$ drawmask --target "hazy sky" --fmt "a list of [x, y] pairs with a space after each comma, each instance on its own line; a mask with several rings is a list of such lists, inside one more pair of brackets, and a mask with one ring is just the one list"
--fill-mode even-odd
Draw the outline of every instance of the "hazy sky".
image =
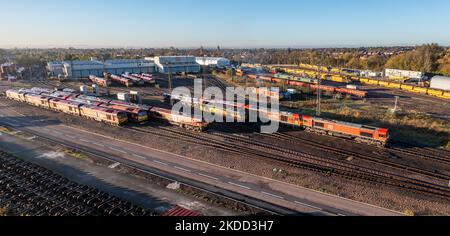
[[0, 39], [0, 47], [166, 47], [170, 46], [181, 47], [215, 47], [219, 45], [223, 47], [322, 47], [345, 46], [410, 45], [434, 42], [444, 45], [450, 45], [450, 1], [446, 0], [257, 0], [29, 0], [0, 0], [1, 7], [0, 20], [1, 24]]

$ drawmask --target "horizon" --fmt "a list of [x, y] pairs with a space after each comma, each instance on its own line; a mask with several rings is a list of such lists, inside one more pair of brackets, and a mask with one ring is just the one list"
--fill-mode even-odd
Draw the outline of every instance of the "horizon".
[[219, 46], [221, 50], [241, 50], [268, 49], [266, 50], [275, 49], [292, 49], [296, 50], [319, 49], [347, 49], [370, 48], [385, 48], [408, 47], [413, 48], [422, 46], [428, 44], [437, 44], [437, 45], [445, 48], [450, 46], [450, 45], [445, 45], [439, 44], [432, 42], [420, 44], [410, 45], [372, 45], [338, 46], [316, 46], [318, 47], [310, 46], [301, 47], [299, 46], [285, 46], [249, 47], [222, 47], [221, 45], [217, 45], [216, 47], [205, 47], [202, 45], [195, 47], [177, 47], [173, 46], [165, 47], [118, 47], [81, 47], [77, 46], [43, 47], [0, 47], [0, 49], [11, 50], [49, 50], [53, 49], [58, 50], [66, 50], [70, 49], [79, 50], [112, 50], [116, 49], [135, 50], [146, 50], [151, 49], [160, 50], [173, 48], [183, 50], [193, 50], [198, 49], [202, 47], [206, 50], [216, 50], [218, 46]]
[[77, 48], [84, 49], [107, 48], [198, 48], [202, 46], [206, 48], [214, 48], [218, 47], [231, 49], [260, 48], [344, 48], [414, 46], [433, 43], [445, 46], [450, 45], [450, 32], [445, 30], [446, 22], [450, 22], [450, 2], [442, 0], [423, 1], [415, 0], [411, 1], [401, 0], [395, 2], [384, 0], [373, 2], [349, 0], [337, 2], [328, 0], [310, 1], [301, 1], [285, 0], [277, 3], [263, 0], [258, 2], [230, 0], [224, 3], [220, 2], [195, 0], [185, 1], [176, 0], [166, 1], [154, 1], [132, 0], [124, 4], [116, 0], [76, 1], [76, 3], [69, 1], [44, 0], [40, 1], [20, 0], [12, 2], [0, 1], [7, 11], [0, 16], [0, 20], [9, 23], [2, 26], [9, 37], [0, 37], [0, 48], [43, 48]]

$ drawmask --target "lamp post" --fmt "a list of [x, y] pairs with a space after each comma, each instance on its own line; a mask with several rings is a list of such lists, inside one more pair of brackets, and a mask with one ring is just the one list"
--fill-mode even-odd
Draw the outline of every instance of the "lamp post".
[[321, 65], [318, 69], [318, 72], [316, 77], [318, 81], [317, 92], [317, 99], [316, 104], [317, 102], [316, 112], [316, 116], [320, 117], [321, 115], [321, 86], [320, 71]]
[[205, 89], [207, 88], [207, 84], [206, 71], [206, 55], [203, 55], [203, 83], [205, 87]]
[[[168, 80], [169, 86], [168, 84], [169, 90], [169, 94], [172, 94], [172, 74], [171, 74], [172, 72], [171, 71], [170, 62], [167, 63], [168, 73]], [[170, 102], [173, 107], [173, 101], [171, 98]]]

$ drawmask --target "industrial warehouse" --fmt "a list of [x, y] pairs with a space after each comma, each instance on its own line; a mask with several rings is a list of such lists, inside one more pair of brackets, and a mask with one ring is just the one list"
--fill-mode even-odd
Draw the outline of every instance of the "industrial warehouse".
[[86, 78], [91, 75], [98, 76], [103, 76], [104, 72], [112, 74], [134, 73], [139, 74], [145, 73], [150, 74], [156, 72], [164, 74], [193, 73], [193, 74], [201, 72], [201, 65], [205, 65], [209, 67], [226, 68], [230, 67], [231, 65], [229, 60], [225, 58], [202, 58], [191, 56], [158, 56], [153, 58], [137, 59], [131, 59], [109, 60], [102, 62], [94, 58], [87, 61], [53, 61], [47, 63], [47, 69], [50, 76], [59, 76], [67, 78]]

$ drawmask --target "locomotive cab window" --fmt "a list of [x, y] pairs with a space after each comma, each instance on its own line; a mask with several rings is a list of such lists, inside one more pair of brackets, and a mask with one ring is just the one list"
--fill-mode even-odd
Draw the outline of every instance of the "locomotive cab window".
[[375, 130], [377, 129], [375, 127], [365, 126], [364, 125], [360, 127], [364, 128], [362, 129]]
[[372, 133], [364, 132], [360, 132], [360, 135], [364, 137], [368, 137], [372, 138], [373, 136], [373, 134]]
[[288, 117], [287, 116], [283, 116], [282, 114], [281, 119], [281, 121], [284, 122], [288, 122]]
[[323, 128], [325, 127], [324, 123], [318, 122], [314, 122], [314, 126], [318, 127]]

